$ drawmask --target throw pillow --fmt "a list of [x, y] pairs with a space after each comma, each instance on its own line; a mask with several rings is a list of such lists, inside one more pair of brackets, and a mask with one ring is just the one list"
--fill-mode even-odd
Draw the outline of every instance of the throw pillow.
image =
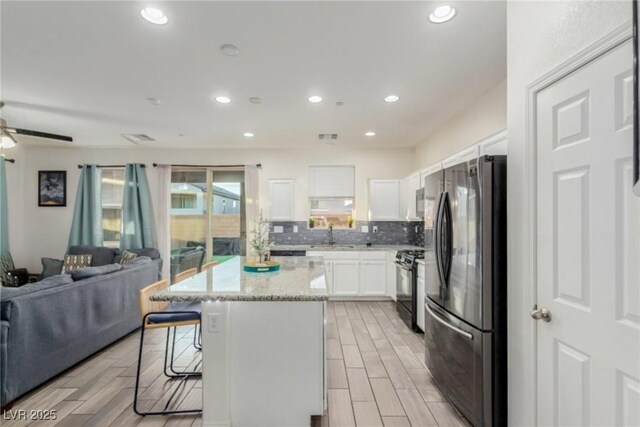
[[63, 265], [63, 260], [56, 259], [50, 258], [40, 258], [43, 266], [43, 270], [39, 278], [40, 281], [49, 277], [61, 274]]
[[137, 255], [138, 254], [128, 251], [125, 250], [121, 256], [120, 262], [118, 262], [122, 265], [127, 264], [136, 259]]
[[88, 254], [84, 254], [82, 255], [65, 255], [64, 261], [61, 272], [64, 274], [77, 269], [80, 268], [91, 266], [92, 259], [92, 255]]

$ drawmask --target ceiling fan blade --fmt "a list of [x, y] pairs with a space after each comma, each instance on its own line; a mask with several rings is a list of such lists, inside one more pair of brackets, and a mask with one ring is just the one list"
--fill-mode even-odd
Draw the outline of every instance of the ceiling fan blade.
[[11, 133], [14, 133], [20, 135], [25, 135], [35, 137], [45, 138], [58, 140], [70, 142], [73, 142], [73, 138], [69, 136], [61, 135], [50, 133], [43, 132], [24, 129], [14, 128], [7, 128], [6, 130]]

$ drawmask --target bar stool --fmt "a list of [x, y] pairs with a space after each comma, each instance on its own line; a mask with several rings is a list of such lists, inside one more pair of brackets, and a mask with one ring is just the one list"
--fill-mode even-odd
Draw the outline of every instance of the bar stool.
[[[201, 319], [201, 307], [199, 302], [162, 302], [150, 301], [149, 297], [154, 293], [167, 289], [169, 285], [167, 280], [163, 279], [144, 288], [139, 291], [140, 301], [140, 310], [142, 318], [141, 334], [136, 377], [134, 400], [134, 412], [140, 416], [198, 413], [202, 412], [202, 408], [181, 410], [167, 410], [179, 390], [186, 385], [186, 380], [201, 377], [202, 373], [198, 371], [176, 371], [173, 366], [175, 349], [176, 331], [177, 326], [199, 326]], [[144, 336], [146, 329], [167, 328], [163, 374], [171, 380], [179, 380], [180, 382], [170, 397], [162, 411], [143, 412], [138, 409], [138, 394], [143, 352]], [[173, 332], [171, 351], [169, 357], [169, 344], [172, 328]], [[196, 342], [197, 329], [194, 329], [194, 347]]]
[[217, 261], [212, 261], [205, 263], [201, 268], [201, 272], [203, 272], [213, 268], [214, 267], [219, 264]]
[[173, 281], [174, 284], [196, 275], [198, 272], [196, 268], [191, 268], [176, 274]]

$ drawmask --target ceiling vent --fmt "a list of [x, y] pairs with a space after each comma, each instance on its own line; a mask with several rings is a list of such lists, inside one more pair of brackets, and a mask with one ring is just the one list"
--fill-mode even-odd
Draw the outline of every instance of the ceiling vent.
[[145, 142], [152, 142], [156, 141], [155, 139], [145, 134], [122, 134], [123, 137], [129, 141], [135, 144], [139, 144]]
[[338, 139], [338, 134], [336, 133], [322, 133], [318, 134], [318, 139], [321, 140], [331, 141], [332, 140], [334, 141]]

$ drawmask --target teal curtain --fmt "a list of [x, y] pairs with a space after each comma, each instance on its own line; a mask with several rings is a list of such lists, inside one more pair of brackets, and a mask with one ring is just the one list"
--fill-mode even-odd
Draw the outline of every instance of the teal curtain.
[[6, 174], [6, 162], [4, 158], [0, 156], [0, 284], [3, 284], [7, 282], [6, 273], [14, 268], [13, 261], [9, 250], [8, 221], [7, 187]]
[[76, 245], [103, 246], [103, 240], [101, 190], [101, 181], [102, 175], [100, 166], [94, 165], [83, 165], [76, 195], [75, 205], [71, 229], [68, 243], [69, 247]]
[[157, 243], [155, 229], [155, 222], [153, 213], [151, 197], [144, 165], [138, 164], [127, 164], [125, 167], [125, 178], [122, 211], [122, 219], [120, 249], [157, 248]]

